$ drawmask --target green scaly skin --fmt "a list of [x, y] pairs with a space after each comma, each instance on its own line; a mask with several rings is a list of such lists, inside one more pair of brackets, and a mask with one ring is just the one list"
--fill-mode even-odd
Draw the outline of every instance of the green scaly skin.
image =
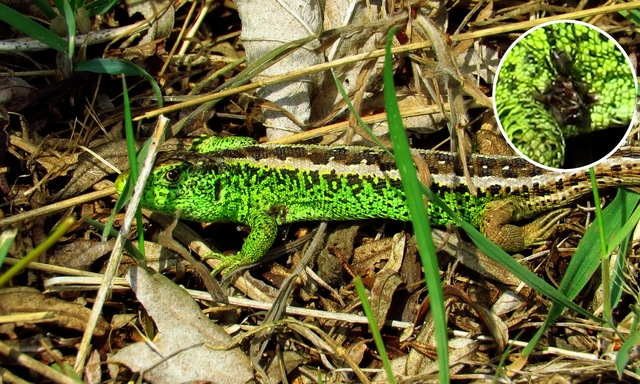
[[[221, 261], [215, 273], [258, 261], [274, 243], [279, 225], [301, 221], [332, 220], [340, 221], [379, 218], [408, 221], [410, 217], [394, 160], [381, 149], [365, 147], [332, 147], [313, 145], [259, 145], [251, 139], [240, 137], [220, 138], [208, 138], [195, 141], [190, 151], [171, 152], [160, 155], [145, 187], [141, 200], [142, 207], [170, 215], [178, 211], [181, 219], [203, 222], [229, 221], [248, 225], [252, 230], [237, 255], [210, 254]], [[447, 152], [414, 150], [414, 155], [422, 158], [429, 167], [432, 181], [430, 187], [454, 212], [481, 231], [490, 239], [507, 251], [518, 251], [547, 238], [554, 218], [533, 222], [521, 228], [508, 223], [535, 217], [540, 213], [562, 207], [591, 192], [588, 172], [553, 173], [534, 166], [520, 157], [471, 155], [467, 160], [469, 174], [477, 193], [476, 197], [468, 191], [459, 156]], [[640, 147], [624, 147], [616, 155], [594, 168], [601, 186], [619, 186], [640, 184]], [[427, 212], [432, 223], [439, 226], [455, 223], [436, 204], [427, 204]], [[124, 171], [115, 182], [116, 190], [121, 193], [129, 173]]]
[[[614, 126], [628, 126], [633, 116], [636, 94], [634, 76], [624, 56], [613, 42], [596, 31], [581, 24], [562, 23], [549, 25], [535, 30], [518, 42], [506, 57], [496, 80], [495, 99], [500, 122], [510, 140], [524, 155], [539, 163], [556, 168], [562, 168], [564, 160], [564, 138]], [[589, 85], [589, 92], [598, 98], [589, 111], [591, 124], [583, 128], [572, 125], [560, 126], [543, 103], [533, 96], [544, 93], [547, 88], [558, 76], [556, 69], [550, 58], [551, 50], [563, 51], [573, 58], [572, 77]]]
[[[343, 221], [373, 218], [384, 218], [402, 221], [410, 220], [400, 179], [371, 177], [355, 173], [338, 177], [329, 169], [316, 172], [308, 171], [301, 172], [297, 169], [283, 170], [257, 166], [250, 162], [237, 161], [233, 166], [218, 174], [217, 183], [230, 187], [229, 195], [243, 197], [235, 202], [238, 206], [251, 207], [257, 212], [244, 212], [227, 216], [218, 212], [229, 211], [224, 207], [216, 208], [214, 213], [195, 212], [191, 220], [202, 221], [200, 217], [207, 217], [209, 222], [225, 220], [248, 224], [250, 216], [259, 216], [265, 212], [279, 212], [275, 219], [276, 225], [302, 221], [334, 220]], [[468, 191], [464, 193], [455, 192], [445, 188], [439, 192], [441, 197], [460, 217], [479, 228], [483, 208], [487, 203], [497, 198], [484, 195], [472, 196]], [[259, 144], [254, 139], [245, 137], [228, 137], [222, 138], [208, 137], [194, 141], [190, 149], [195, 152], [205, 154], [227, 149], [240, 148]], [[431, 223], [440, 226], [454, 223], [446, 213], [431, 203], [427, 208]], [[162, 201], [157, 204], [159, 208], [169, 204], [168, 213], [173, 213], [179, 207], [168, 201]], [[164, 173], [173, 166], [169, 165], [155, 170], [153, 175]], [[381, 152], [378, 148], [367, 148], [373, 153], [377, 154]], [[210, 172], [206, 167], [197, 170], [206, 174]], [[244, 179], [245, 175], [252, 175], [248, 184]], [[294, 147], [305, 148], [293, 145], [282, 148]], [[187, 203], [184, 208], [193, 207]], [[433, 187], [438, 192], [437, 185]], [[186, 219], [191, 219], [182, 215]]]

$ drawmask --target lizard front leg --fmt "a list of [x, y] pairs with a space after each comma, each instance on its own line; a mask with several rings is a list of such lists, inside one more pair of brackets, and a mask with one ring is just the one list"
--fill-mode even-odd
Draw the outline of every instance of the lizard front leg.
[[215, 252], [205, 255], [205, 258], [214, 258], [218, 259], [222, 262], [212, 271], [212, 276], [221, 272], [225, 273], [241, 266], [256, 262], [262, 258], [272, 246], [277, 235], [278, 226], [275, 218], [267, 213], [260, 211], [256, 211], [249, 214], [246, 224], [250, 226], [250, 233], [239, 252], [234, 255], [225, 255]]
[[490, 240], [504, 250], [508, 252], [517, 252], [547, 239], [551, 234], [555, 228], [557, 221], [566, 216], [570, 211], [570, 209], [559, 209], [542, 216], [532, 222], [520, 227], [511, 223], [517, 218], [518, 210], [517, 203], [510, 199], [501, 199], [487, 203], [484, 215], [480, 223], [480, 231]]

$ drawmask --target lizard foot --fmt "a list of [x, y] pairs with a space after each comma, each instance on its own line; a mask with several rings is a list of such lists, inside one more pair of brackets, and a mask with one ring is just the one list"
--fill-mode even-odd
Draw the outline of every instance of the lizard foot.
[[204, 255], [203, 260], [213, 258], [218, 260], [221, 262], [212, 270], [211, 275], [215, 277], [216, 275], [220, 274], [224, 276], [241, 266], [252, 263], [246, 259], [240, 254], [225, 255], [217, 252], [214, 252]]
[[555, 230], [557, 222], [570, 214], [571, 209], [567, 208], [563, 208], [548, 213], [536, 219], [532, 222], [523, 226], [522, 230], [524, 238], [524, 245], [527, 247], [541, 243], [547, 240]]

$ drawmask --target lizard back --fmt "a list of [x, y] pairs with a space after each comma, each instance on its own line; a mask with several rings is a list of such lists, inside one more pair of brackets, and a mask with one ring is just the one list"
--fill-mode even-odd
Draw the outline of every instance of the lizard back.
[[[369, 218], [410, 219], [394, 160], [383, 150], [370, 147], [333, 147], [314, 145], [251, 145], [203, 154], [188, 152], [174, 152], [161, 155], [147, 187], [147, 196], [142, 200], [145, 206], [168, 213], [180, 209], [182, 218], [206, 222], [225, 220], [245, 222], [253, 210], [269, 212], [279, 224], [307, 220], [348, 220]], [[458, 155], [441, 151], [414, 150], [414, 155], [421, 157], [429, 167], [432, 189], [466, 220], [477, 226], [483, 215], [485, 203], [500, 198], [512, 199], [518, 207], [515, 220], [531, 217], [538, 213], [568, 204], [591, 192], [588, 170], [557, 173], [543, 170], [518, 157], [471, 155], [468, 159], [468, 170], [477, 196], [472, 195], [463, 175], [462, 161]], [[640, 147], [623, 147], [611, 157], [594, 168], [599, 187], [640, 184]], [[431, 203], [428, 210], [432, 222], [437, 225], [449, 223], [449, 218]], [[179, 182], [169, 182], [169, 172], [177, 172], [181, 176]]]

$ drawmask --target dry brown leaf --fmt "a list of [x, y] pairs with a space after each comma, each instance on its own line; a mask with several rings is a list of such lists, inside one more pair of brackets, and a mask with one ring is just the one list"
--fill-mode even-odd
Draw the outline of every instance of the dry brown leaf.
[[110, 239], [105, 243], [79, 238], [71, 243], [65, 244], [61, 244], [53, 250], [53, 255], [48, 259], [48, 263], [65, 267], [87, 271], [91, 270], [92, 266], [95, 261], [111, 251], [116, 239]]
[[144, 378], [157, 384], [182, 382], [207, 381], [218, 383], [245, 383], [253, 378], [253, 369], [249, 360], [238, 348], [219, 350], [208, 348], [207, 343], [216, 348], [232, 347], [233, 341], [222, 328], [207, 318], [187, 292], [160, 274], [150, 274], [142, 268], [132, 267], [127, 277], [137, 297], [157, 326], [158, 332], [152, 346], [146, 342], [139, 342], [128, 346], [119, 351], [113, 358], [124, 363], [135, 372], [144, 372]]
[[324, 247], [318, 256], [316, 263], [318, 276], [324, 281], [331, 286], [339, 286], [343, 281], [344, 270], [343, 261], [349, 263], [353, 256], [353, 249], [355, 238], [361, 225], [351, 223], [339, 227], [328, 236]]
[[391, 238], [384, 238], [379, 240], [364, 244], [361, 246], [356, 248], [354, 252], [353, 262], [351, 267], [355, 275], [362, 276], [371, 276], [376, 268], [376, 267], [380, 262], [389, 258], [391, 248], [392, 249], [394, 240]]
[[268, 377], [275, 382], [286, 382], [286, 377], [282, 377], [282, 373], [290, 374], [295, 369], [299, 368], [301, 365], [306, 363], [310, 358], [299, 352], [295, 351], [283, 351], [280, 359], [272, 359], [266, 370]]
[[26, 99], [30, 93], [36, 90], [36, 88], [32, 86], [23, 79], [19, 77], [5, 77], [0, 79], [0, 105], [7, 105], [11, 103]]
[[394, 294], [397, 289], [403, 282], [398, 273], [390, 269], [384, 269], [376, 275], [371, 293], [371, 308], [379, 330], [385, 325], [385, 323], [388, 312], [393, 303], [392, 299]]
[[505, 315], [523, 306], [526, 302], [518, 293], [512, 290], [507, 290], [500, 295], [500, 296], [492, 306], [492, 312], [499, 316]]
[[482, 319], [484, 320], [484, 324], [488, 329], [498, 346], [498, 350], [501, 352], [506, 349], [509, 337], [509, 331], [507, 326], [502, 320], [502, 319], [493, 312], [487, 309], [480, 305], [476, 305], [472, 308], [477, 311], [482, 311], [483, 313]]
[[[265, 0], [261, 1], [237, 0], [236, 5], [243, 24], [241, 37], [246, 51], [247, 61], [249, 65], [286, 43], [320, 33], [322, 26], [322, 7], [319, 1], [295, 0]], [[287, 110], [298, 121], [305, 123], [309, 120], [311, 94], [316, 81], [315, 76], [307, 76], [292, 81], [271, 86], [263, 87], [257, 90], [258, 96], [274, 103]], [[323, 56], [314, 51], [320, 44], [315, 40], [302, 47], [297, 49], [262, 72], [254, 81], [280, 75], [324, 62]], [[269, 109], [264, 111], [265, 123], [267, 127], [267, 137], [271, 140], [287, 136], [301, 129], [280, 111]]]
[[139, 45], [143, 45], [162, 38], [168, 37], [174, 25], [175, 12], [171, 0], [156, 0], [152, 1], [140, 0], [125, 0], [129, 17], [137, 13], [142, 14], [145, 19], [151, 21], [150, 28], [140, 42]]
[[[7, 288], [0, 290], [0, 314], [5, 315], [21, 313], [28, 313], [50, 311], [54, 313], [53, 318], [40, 321], [53, 324], [57, 327], [71, 329], [80, 332], [84, 331], [90, 315], [91, 311], [87, 308], [80, 304], [66, 301], [53, 297], [47, 297], [38, 290], [33, 288], [23, 287], [17, 287], [13, 288]], [[109, 327], [106, 321], [100, 316], [94, 331], [94, 336], [103, 336]]]

